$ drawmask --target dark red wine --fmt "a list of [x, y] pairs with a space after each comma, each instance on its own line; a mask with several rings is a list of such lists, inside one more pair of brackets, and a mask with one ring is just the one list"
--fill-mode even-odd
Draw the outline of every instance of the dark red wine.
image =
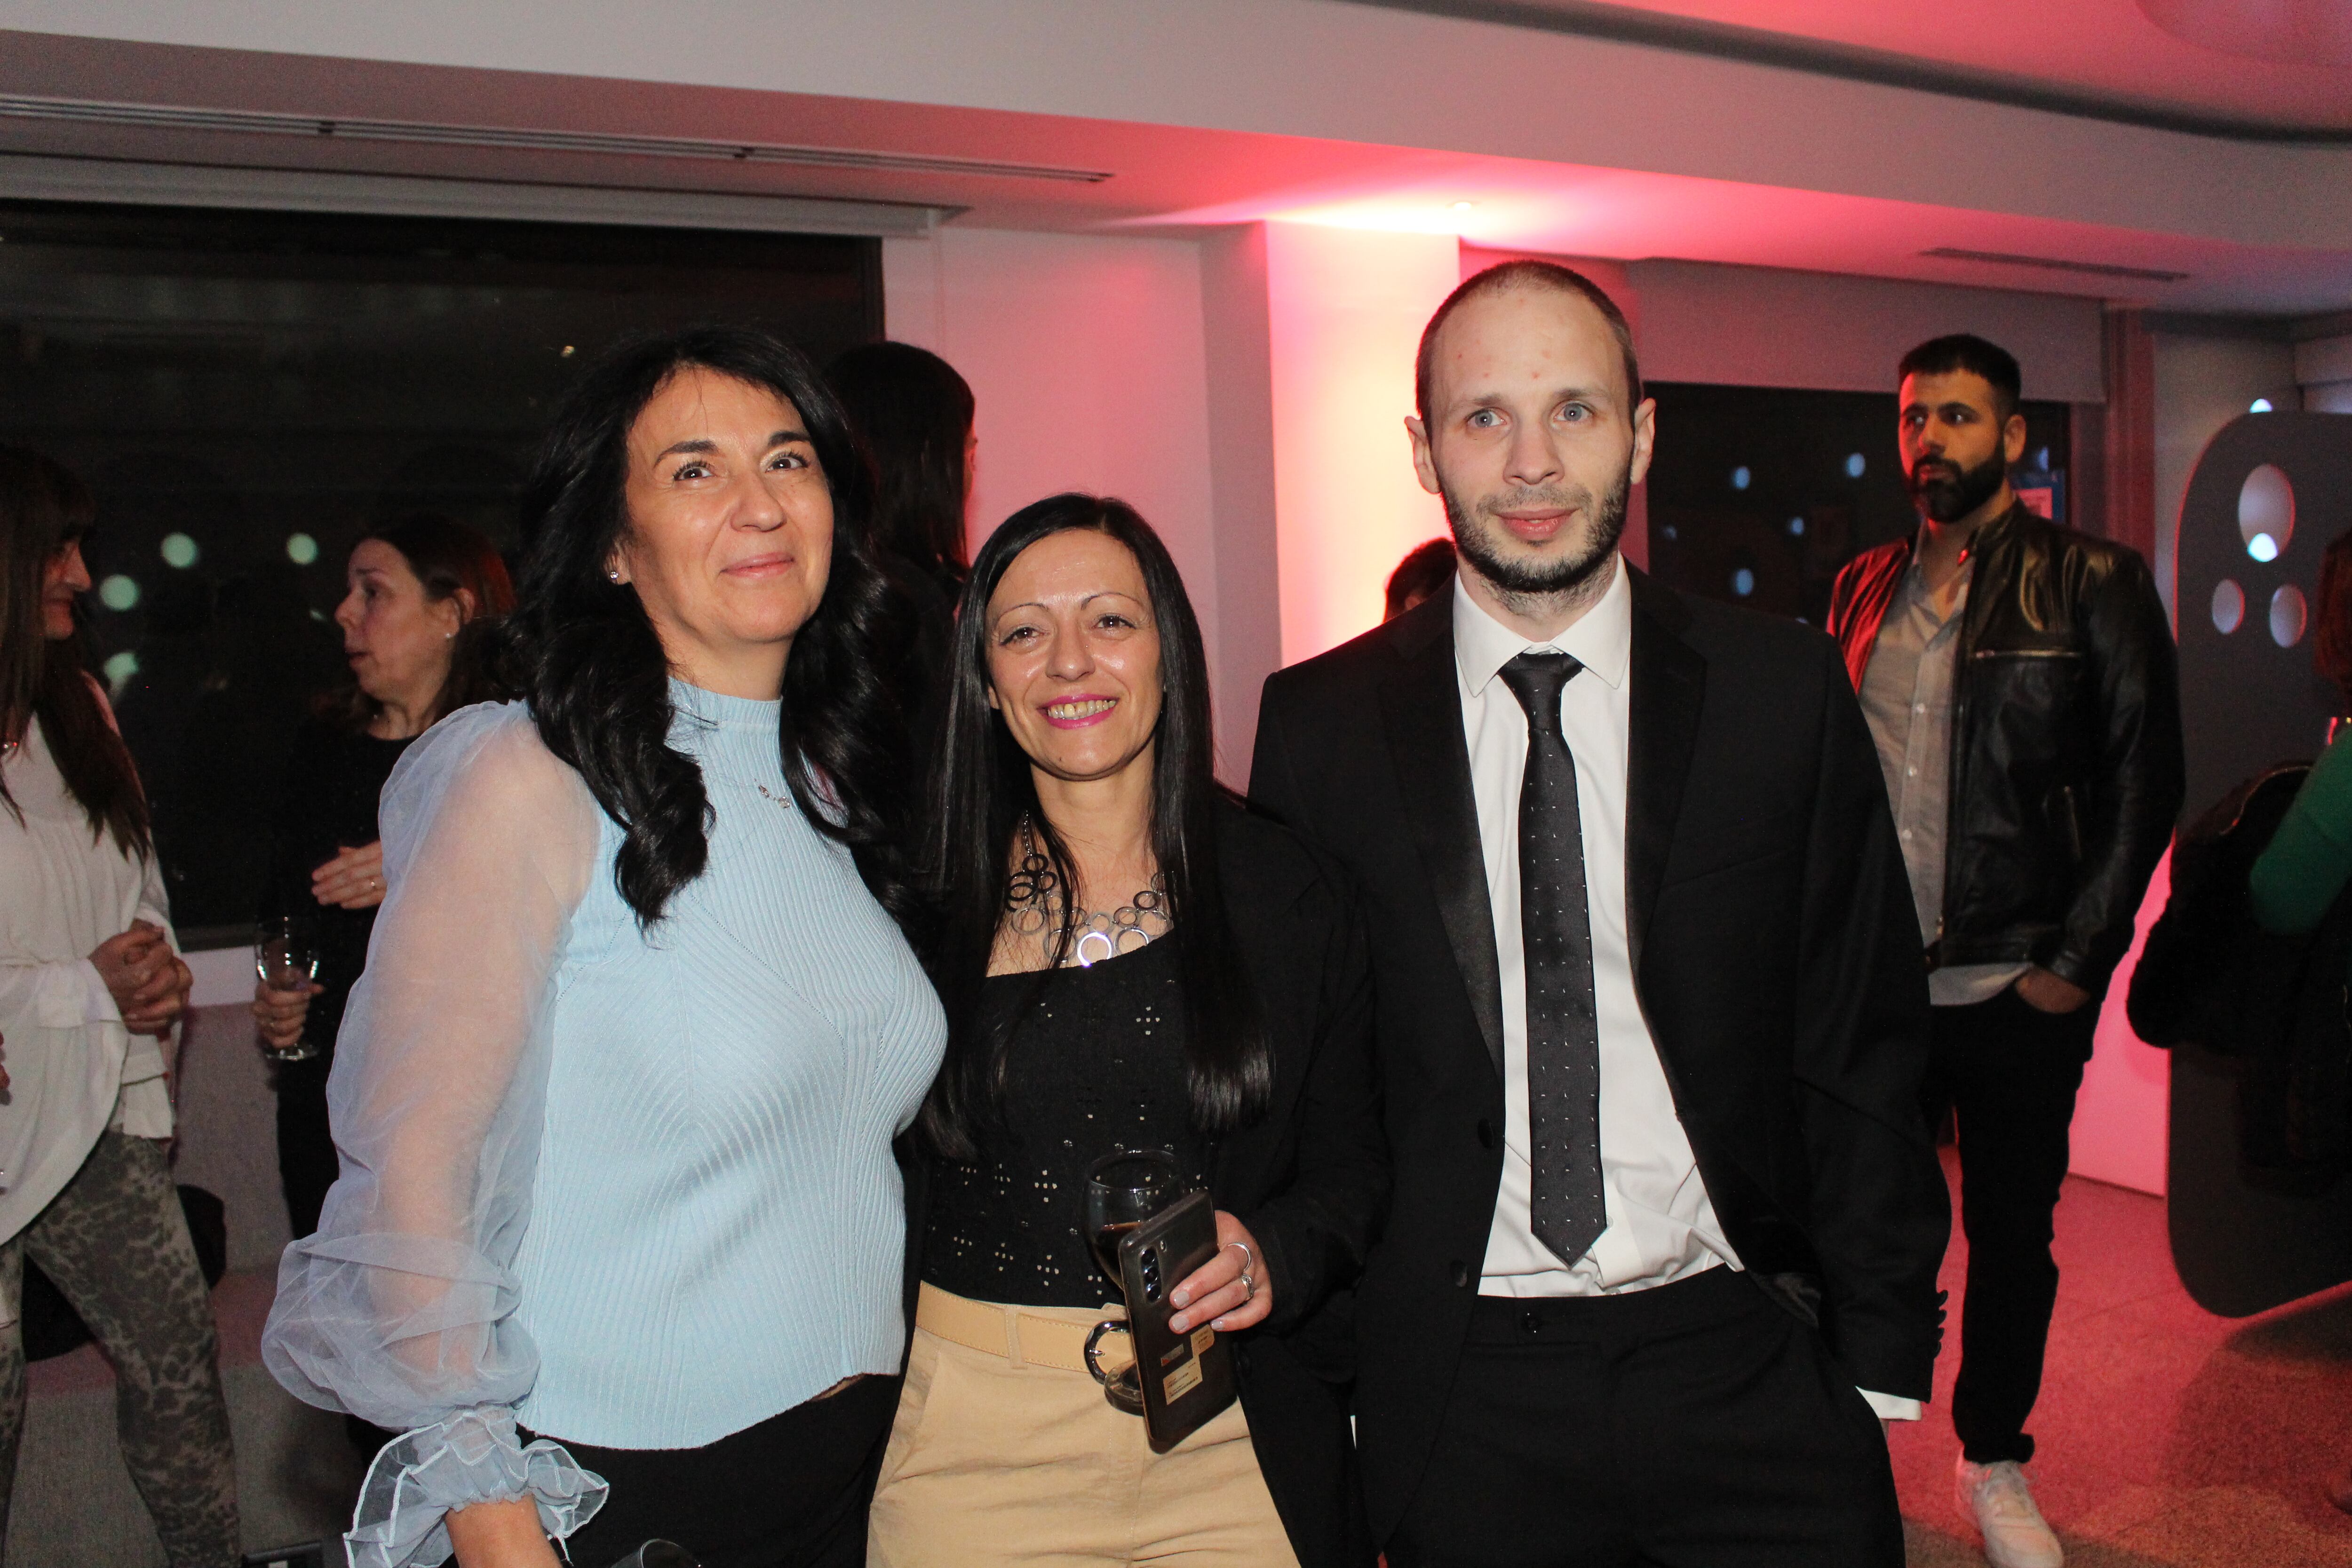
[[1116, 1283], [1124, 1281], [1119, 1258], [1119, 1245], [1125, 1235], [1138, 1228], [1140, 1221], [1127, 1221], [1107, 1224], [1097, 1232], [1093, 1245], [1097, 1260], [1110, 1279]]

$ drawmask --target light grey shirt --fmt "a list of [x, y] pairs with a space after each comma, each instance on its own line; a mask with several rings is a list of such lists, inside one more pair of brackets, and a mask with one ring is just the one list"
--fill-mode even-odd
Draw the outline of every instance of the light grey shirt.
[[[1951, 750], [1958, 643], [1974, 567], [1972, 556], [1939, 595], [1928, 590], [1916, 552], [1886, 608], [1865, 672], [1859, 697], [1878, 752], [1912, 889], [1923, 945], [1940, 937], [1946, 878]], [[1940, 1006], [1973, 1005], [1997, 995], [2026, 970], [2024, 964], [1999, 963], [1941, 967], [1929, 974], [1930, 1002]]]

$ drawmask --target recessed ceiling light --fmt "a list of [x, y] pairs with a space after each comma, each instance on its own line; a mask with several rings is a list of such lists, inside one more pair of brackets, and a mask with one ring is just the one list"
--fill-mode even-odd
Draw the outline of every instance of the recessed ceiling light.
[[1475, 209], [1476, 203], [1466, 200], [1461, 200], [1451, 204], [1450, 210], [1455, 213], [1466, 213]]
[[2176, 282], [2187, 279], [2190, 275], [2183, 272], [2107, 263], [1979, 250], [1951, 247], [1938, 247], [1921, 251], [1922, 258], [1966, 261], [2158, 282]]

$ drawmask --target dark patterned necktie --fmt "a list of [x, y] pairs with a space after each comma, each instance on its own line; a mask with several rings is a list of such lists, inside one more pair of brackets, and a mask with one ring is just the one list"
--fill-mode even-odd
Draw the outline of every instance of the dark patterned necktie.
[[1560, 694], [1583, 666], [1565, 653], [1525, 653], [1510, 660], [1498, 673], [1529, 717], [1529, 742], [1519, 806], [1519, 866], [1527, 1017], [1528, 1094], [1532, 1174], [1531, 1228], [1537, 1239], [1571, 1266], [1587, 1252], [1606, 1226], [1600, 1146], [1598, 1032], [1589, 909], [1575, 765], [1559, 727]]

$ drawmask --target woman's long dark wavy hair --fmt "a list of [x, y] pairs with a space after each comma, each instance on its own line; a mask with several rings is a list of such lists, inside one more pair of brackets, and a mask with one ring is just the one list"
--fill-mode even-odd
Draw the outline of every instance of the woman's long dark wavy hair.
[[[499, 672], [501, 622], [515, 608], [516, 596], [506, 566], [494, 546], [480, 532], [439, 513], [408, 514], [369, 528], [355, 543], [380, 542], [396, 552], [418, 581], [429, 604], [446, 603], [463, 592], [471, 605], [453, 641], [449, 667], [425, 721], [428, 725], [459, 708], [509, 696]], [[351, 733], [360, 733], [373, 721], [383, 706], [352, 682], [328, 693], [320, 702], [320, 714]]]
[[553, 753], [579, 772], [596, 802], [625, 831], [615, 867], [617, 889], [645, 927], [658, 921], [670, 900], [706, 868], [710, 809], [698, 763], [667, 743], [673, 719], [667, 658], [634, 588], [610, 581], [606, 571], [626, 528], [627, 434], [645, 407], [676, 374], [699, 369], [774, 393], [798, 411], [828, 485], [835, 520], [829, 576], [819, 605], [796, 634], [785, 672], [778, 741], [786, 778], [799, 808], [820, 831], [848, 847], [869, 889], [903, 923], [919, 909], [903, 868], [908, 763], [902, 710], [884, 652], [904, 638], [900, 600], [875, 565], [866, 536], [870, 480], [841, 407], [808, 360], [797, 350], [759, 328], [709, 326], [623, 341], [589, 365], [561, 405], [523, 495], [532, 544], [510, 626], [516, 668], [541, 736]]
[[[96, 509], [89, 488], [70, 470], [41, 454], [16, 447], [0, 447], [0, 740], [20, 741], [36, 720], [67, 787], [89, 817], [94, 840], [110, 831], [124, 854], [143, 858], [152, 849], [149, 810], [131, 757], [109, 720], [102, 699], [87, 673], [81, 626], [68, 639], [49, 640], [43, 600], [48, 570], [89, 531]], [[0, 779], [0, 801], [21, 823], [23, 812]]]
[[967, 452], [975, 416], [975, 399], [966, 380], [941, 357], [908, 343], [884, 342], [854, 347], [832, 362], [825, 374], [875, 461], [877, 479], [873, 535], [878, 545], [937, 579], [951, 598], [966, 575]]
[[1054, 983], [1075, 937], [1066, 920], [1050, 966], [1037, 973], [1021, 1006], [994, 1031], [981, 1027], [979, 999], [1008, 901], [1014, 837], [1028, 820], [1064, 889], [1077, 888], [1066, 845], [1040, 807], [1029, 760], [990, 702], [988, 602], [1013, 560], [1037, 542], [1064, 531], [1090, 530], [1119, 542], [1139, 564], [1159, 636], [1162, 705], [1153, 744], [1150, 838], [1173, 926], [1160, 941], [1175, 942], [1187, 1015], [1184, 1058], [1192, 1125], [1205, 1134], [1225, 1133], [1263, 1115], [1271, 1096], [1271, 1052], [1261, 1012], [1226, 912], [1217, 853], [1217, 818], [1231, 798], [1214, 778], [1208, 672], [1201, 630], [1177, 567], [1156, 532], [1123, 500], [1074, 493], [1054, 496], [1017, 511], [985, 543], [964, 586], [955, 631], [944, 722], [930, 776], [925, 863], [941, 918], [933, 972], [951, 1026], [945, 1064], [922, 1112], [921, 1131], [934, 1150], [950, 1158], [971, 1158], [975, 1130], [1001, 1114], [1013, 1034]]

